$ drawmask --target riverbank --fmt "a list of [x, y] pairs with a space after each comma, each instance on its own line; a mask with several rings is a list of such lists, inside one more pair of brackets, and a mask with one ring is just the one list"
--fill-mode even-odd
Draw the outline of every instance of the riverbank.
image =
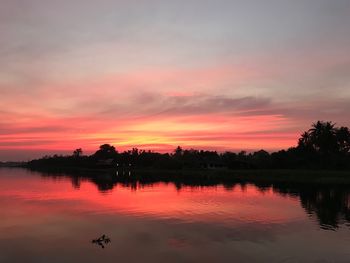
[[79, 167], [59, 168], [46, 167], [44, 168], [28, 168], [32, 170], [43, 171], [49, 173], [65, 173], [73, 176], [107, 178], [122, 178], [126, 177], [132, 180], [149, 181], [175, 181], [179, 182], [184, 181], [191, 181], [214, 182], [220, 183], [241, 181], [264, 182], [308, 183], [329, 184], [350, 184], [350, 171], [316, 170], [241, 170], [219, 169], [214, 170], [206, 169], [189, 170], [191, 169], [171, 170], [147, 169], [118, 170], [110, 168], [77, 168]]

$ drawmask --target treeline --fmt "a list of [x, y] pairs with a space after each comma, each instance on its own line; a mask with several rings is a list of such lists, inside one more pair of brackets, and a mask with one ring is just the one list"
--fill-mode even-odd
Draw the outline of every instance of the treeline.
[[126, 169], [143, 168], [166, 169], [218, 169], [222, 168], [237, 169], [350, 169], [350, 132], [348, 127], [336, 127], [334, 123], [319, 121], [313, 124], [311, 128], [300, 136], [297, 147], [292, 147], [286, 150], [270, 153], [264, 150], [262, 150], [252, 153], [246, 153], [244, 150], [238, 153], [230, 152], [219, 153], [215, 151], [207, 151], [201, 150], [176, 148], [173, 153], [167, 153], [163, 154], [155, 152], [140, 150], [136, 148], [119, 153], [114, 146], [107, 144], [101, 145], [99, 149], [93, 154], [89, 156], [83, 155], [82, 149], [76, 149], [71, 156], [46, 156], [42, 158], [28, 162], [28, 167], [56, 167], [95, 168], [115, 168]]

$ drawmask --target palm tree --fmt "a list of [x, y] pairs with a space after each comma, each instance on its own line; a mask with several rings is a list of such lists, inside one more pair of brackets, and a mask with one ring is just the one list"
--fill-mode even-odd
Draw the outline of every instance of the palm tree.
[[327, 122], [319, 121], [318, 122], [313, 124], [312, 127], [308, 132], [310, 136], [310, 140], [315, 150], [323, 154], [328, 154], [331, 152], [337, 151], [336, 129], [334, 128], [335, 124], [331, 122]]
[[299, 147], [304, 148], [309, 148], [311, 145], [312, 147], [311, 142], [311, 137], [309, 133], [310, 132], [304, 132], [299, 139], [298, 144]]

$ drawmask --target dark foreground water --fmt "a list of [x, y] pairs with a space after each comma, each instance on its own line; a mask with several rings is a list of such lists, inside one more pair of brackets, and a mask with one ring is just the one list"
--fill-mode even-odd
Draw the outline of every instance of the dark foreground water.
[[[167, 183], [143, 183], [121, 180], [87, 179], [65, 176], [56, 176], [19, 169], [0, 169], [0, 262], [104, 262], [284, 262], [350, 262], [350, 188], [345, 186], [253, 184], [239, 184], [204, 186]], [[90, 242], [97, 237], [106, 234], [112, 240], [104, 247]]]

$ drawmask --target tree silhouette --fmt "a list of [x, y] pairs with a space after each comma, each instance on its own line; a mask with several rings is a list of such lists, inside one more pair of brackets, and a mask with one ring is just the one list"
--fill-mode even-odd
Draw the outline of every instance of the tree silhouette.
[[113, 158], [116, 157], [117, 153], [115, 147], [109, 144], [104, 144], [100, 146], [98, 151], [94, 154], [95, 157], [103, 159]]
[[313, 149], [312, 143], [311, 140], [311, 134], [310, 136], [309, 132], [305, 132], [301, 134], [301, 136], [298, 141], [298, 145], [301, 149], [305, 150], [309, 150]]
[[[318, 131], [316, 130], [317, 137], [314, 137], [314, 143], [318, 150], [322, 153], [329, 154], [327, 153], [333, 152], [337, 150], [337, 146], [335, 134], [336, 131], [334, 127], [336, 125], [331, 122], [318, 122], [316, 126], [317, 127], [319, 127]], [[321, 125], [321, 126], [318, 124], [321, 123]]]
[[82, 148], [79, 148], [73, 151], [73, 156], [77, 158], [81, 156], [83, 153]]
[[179, 146], [174, 150], [174, 155], [177, 157], [181, 157], [179, 156], [183, 155], [183, 149]]
[[336, 127], [334, 123], [330, 122], [318, 121], [312, 124], [311, 128], [303, 133], [298, 140], [298, 146], [272, 153], [262, 150], [252, 153], [248, 153], [244, 151], [236, 153], [230, 152], [220, 153], [213, 151], [190, 149], [184, 149], [178, 146], [173, 153], [160, 153], [142, 150], [138, 150], [137, 148], [119, 153], [116, 151], [115, 147], [109, 144], [103, 144], [92, 156], [82, 156], [82, 152], [81, 148], [74, 150], [73, 155], [67, 156], [57, 155], [45, 157], [37, 160], [32, 160], [27, 165], [31, 167], [68, 167], [101, 168], [101, 163], [103, 163], [105, 168], [111, 168], [116, 164], [120, 167], [167, 169], [193, 169], [210, 168], [247, 169], [330, 169], [350, 169], [350, 132], [348, 127]]
[[308, 132], [304, 132], [298, 142], [306, 149], [312, 148], [317, 152], [323, 155], [328, 155], [337, 151], [337, 142], [335, 124], [331, 122], [318, 121], [318, 122], [312, 124], [312, 128]]
[[336, 135], [338, 144], [339, 151], [346, 154], [347, 153], [349, 153], [350, 149], [350, 132], [348, 127], [341, 127], [336, 131]]

